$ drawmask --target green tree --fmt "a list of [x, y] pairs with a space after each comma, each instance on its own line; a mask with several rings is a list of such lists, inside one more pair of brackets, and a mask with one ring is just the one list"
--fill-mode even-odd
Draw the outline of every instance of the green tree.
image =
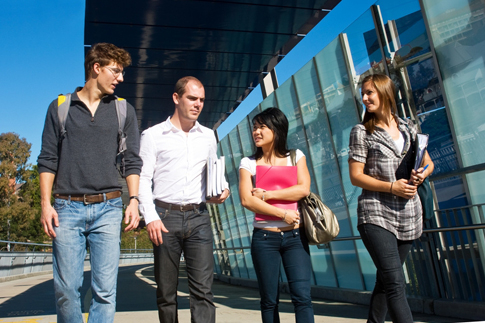
[[31, 144], [27, 142], [25, 138], [20, 138], [16, 133], [2, 133], [0, 136], [0, 239], [4, 240], [21, 241], [30, 241], [41, 242], [47, 240], [47, 236], [44, 234], [40, 224], [40, 195], [39, 176], [36, 165], [32, 168], [27, 162], [30, 155]]
[[121, 243], [121, 249], [135, 249], [135, 240], [136, 242], [136, 250], [144, 249], [148, 249], [152, 250], [153, 248], [152, 242], [150, 241], [146, 227], [136, 229], [128, 232], [124, 232], [124, 228], [128, 225], [126, 225], [123, 220], [122, 226]]

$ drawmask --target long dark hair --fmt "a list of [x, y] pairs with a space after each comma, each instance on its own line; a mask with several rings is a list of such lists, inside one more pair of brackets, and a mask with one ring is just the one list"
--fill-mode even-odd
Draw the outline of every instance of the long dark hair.
[[[287, 148], [287, 137], [289, 126], [288, 120], [285, 115], [281, 110], [277, 108], [272, 107], [267, 109], [253, 117], [252, 121], [253, 125], [257, 122], [265, 125], [274, 132], [274, 145], [275, 155], [278, 157], [284, 157], [288, 155], [289, 151]], [[262, 158], [263, 152], [261, 147], [256, 147], [255, 151], [254, 156], [256, 160]]]
[[[373, 75], [369, 75], [364, 78], [362, 82], [362, 86], [368, 82], [372, 82], [378, 94], [379, 99], [381, 104], [385, 109], [390, 110], [391, 115], [393, 116], [397, 124], [399, 124], [397, 117], [396, 92], [396, 88], [393, 82], [387, 75], [379, 74], [375, 74]], [[377, 119], [375, 113], [370, 113], [366, 110], [362, 122], [368, 132], [372, 133], [374, 132]]]

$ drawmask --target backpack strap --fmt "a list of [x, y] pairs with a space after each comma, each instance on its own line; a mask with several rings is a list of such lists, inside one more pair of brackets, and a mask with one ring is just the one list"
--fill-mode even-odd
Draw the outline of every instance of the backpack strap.
[[290, 156], [291, 162], [293, 166], [296, 166], [296, 150], [292, 149], [290, 151]]
[[58, 96], [58, 117], [59, 121], [60, 133], [59, 141], [63, 140], [66, 134], [66, 130], [65, 127], [71, 101], [71, 95], [72, 94], [68, 93], [66, 95], [62, 95], [62, 94]]
[[124, 98], [120, 98], [116, 96], [115, 102], [119, 128], [118, 129], [118, 155], [120, 159], [120, 173], [123, 178], [125, 176], [125, 172], [124, 153], [127, 149], [126, 138], [127, 137], [124, 131], [127, 115], [127, 102]]
[[120, 145], [119, 153], [125, 152], [126, 148], [126, 134], [124, 133], [124, 129], [126, 121], [127, 115], [127, 101], [123, 98], [116, 97], [115, 103], [116, 105], [116, 113], [117, 111], [119, 129], [118, 130]]

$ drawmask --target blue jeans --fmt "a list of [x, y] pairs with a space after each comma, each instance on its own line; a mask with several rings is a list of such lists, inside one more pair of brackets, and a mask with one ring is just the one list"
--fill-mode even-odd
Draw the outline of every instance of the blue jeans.
[[357, 226], [363, 241], [377, 269], [376, 280], [376, 284], [372, 295], [368, 318], [367, 322], [376, 323], [384, 323], [388, 310], [393, 322], [404, 323], [412, 323], [413, 319], [411, 311], [406, 298], [405, 279], [402, 267], [406, 257], [411, 249], [412, 245], [412, 241], [406, 241], [398, 240], [394, 234], [381, 227], [370, 224], [364, 224]]
[[89, 312], [89, 323], [102, 322], [113, 322], [116, 305], [116, 293], [118, 268], [120, 253], [120, 243], [122, 212], [122, 203], [121, 198], [117, 198], [98, 203], [86, 205], [82, 202], [60, 199], [56, 199], [54, 205], [59, 217], [59, 227], [55, 227], [56, 237], [53, 241], [53, 273], [57, 315], [59, 323], [83, 322], [81, 307], [80, 290], [83, 280], [84, 262], [87, 245], [90, 251], [92, 300]]
[[263, 323], [280, 323], [278, 311], [280, 268], [282, 262], [288, 281], [292, 302], [294, 306], [296, 319], [296, 323], [310, 323], [314, 322], [314, 316], [311, 298], [311, 262], [308, 244], [304, 231], [299, 229], [282, 232], [273, 232], [254, 228], [251, 247], [251, 254], [257, 277], [261, 299], [260, 303], [262, 319]]
[[183, 250], [186, 266], [190, 299], [191, 322], [210, 323], [215, 323], [215, 307], [213, 301], [213, 294], [211, 290], [213, 279], [214, 266], [213, 249], [213, 238], [209, 213], [206, 209], [202, 212], [195, 210], [188, 211], [170, 210], [156, 206], [156, 210], [169, 233], [162, 232], [163, 244], [154, 247], [154, 271], [157, 284], [157, 304], [160, 322], [169, 323], [178, 322], [177, 291], [180, 258]]

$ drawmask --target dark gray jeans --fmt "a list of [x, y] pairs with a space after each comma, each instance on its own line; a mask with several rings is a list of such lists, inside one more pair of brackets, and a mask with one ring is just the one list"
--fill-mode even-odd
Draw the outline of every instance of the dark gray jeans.
[[373, 323], [384, 323], [388, 309], [393, 323], [412, 323], [413, 319], [411, 311], [406, 298], [405, 281], [402, 265], [412, 246], [412, 241], [406, 241], [398, 240], [394, 234], [381, 227], [370, 224], [364, 224], [357, 226], [363, 241], [377, 269], [376, 280], [376, 284], [372, 294], [370, 307], [369, 311], [368, 322]]
[[158, 247], [154, 245], [154, 263], [155, 279], [157, 283], [157, 302], [160, 323], [178, 323], [177, 304], [177, 289], [180, 258], [183, 251], [186, 264], [190, 297], [191, 322], [210, 323], [215, 323], [215, 309], [211, 288], [213, 280], [213, 268], [214, 264], [213, 251], [213, 238], [211, 228], [209, 212], [205, 210], [201, 212], [194, 210], [184, 212], [155, 207], [163, 223], [169, 232], [162, 232], [163, 243]]

